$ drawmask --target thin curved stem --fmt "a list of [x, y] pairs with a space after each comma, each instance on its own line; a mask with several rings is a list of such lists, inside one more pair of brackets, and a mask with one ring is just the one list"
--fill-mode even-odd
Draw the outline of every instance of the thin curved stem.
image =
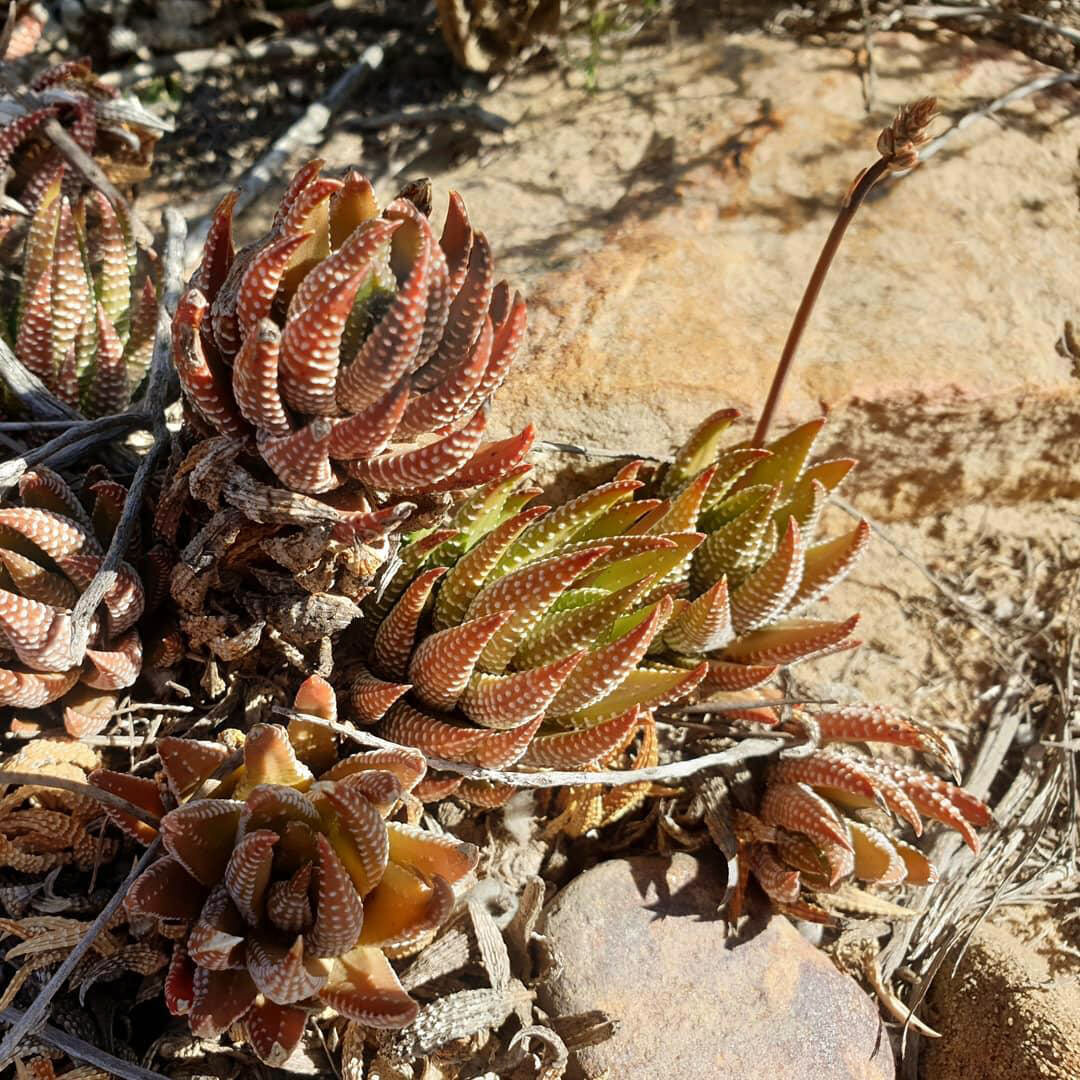
[[848, 227], [868, 193], [890, 169], [891, 161], [883, 157], [858, 177], [847, 195], [816, 263], [789, 331], [753, 440], [752, 446], [760, 447], [764, 444], [803, 333], [834, 258]]

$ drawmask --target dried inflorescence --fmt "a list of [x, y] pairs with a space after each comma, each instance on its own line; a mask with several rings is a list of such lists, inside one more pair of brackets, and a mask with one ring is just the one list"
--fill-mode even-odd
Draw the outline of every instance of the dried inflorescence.
[[9, 320], [17, 358], [56, 395], [91, 418], [123, 411], [150, 364], [157, 318], [157, 299], [154, 284], [148, 273], [137, 273], [138, 258], [129, 223], [98, 190], [90, 190], [73, 203], [62, 192], [64, 165], [43, 193], [25, 239], [21, 291]]
[[116, 483], [101, 478], [87, 489], [91, 502], [88, 510], [68, 485], [54, 472], [39, 466], [19, 479], [19, 504], [0, 507], [0, 705], [27, 711], [61, 701], [66, 730], [76, 736], [97, 733], [110, 718], [120, 689], [133, 685], [142, 667], [142, 643], [135, 625], [144, 610], [145, 596], [141, 576], [130, 563], [122, 560], [98, 610], [90, 614], [89, 643], [84, 655], [76, 655], [77, 628], [73, 614], [78, 599], [97, 573], [122, 511], [126, 490]]
[[990, 826], [992, 819], [987, 805], [963, 789], [915, 765], [854, 752], [850, 747], [827, 744], [889, 744], [909, 748], [954, 765], [951, 747], [938, 733], [886, 706], [849, 706], [815, 713], [812, 720], [797, 712], [795, 722], [807, 727], [825, 747], [800, 756], [784, 756], [771, 768], [757, 814], [735, 813], [735, 826], [741, 849], [742, 891], [751, 872], [778, 909], [809, 920], [828, 921], [828, 914], [807, 897], [815, 894], [825, 897], [852, 881], [892, 885], [926, 886], [937, 880], [937, 871], [924, 853], [895, 834], [894, 824], [904, 822], [916, 836], [922, 835], [924, 815], [957, 830], [975, 854], [980, 850], [975, 828]]
[[[164, 737], [157, 742], [165, 785], [121, 773], [97, 772], [93, 782], [160, 816], [160, 835], [167, 854], [150, 866], [132, 887], [124, 902], [131, 924], [149, 926], [176, 942], [165, 983], [165, 999], [173, 1014], [187, 1016], [193, 1035], [212, 1039], [239, 1022], [260, 1059], [279, 1066], [299, 1043], [311, 1010], [325, 1007], [372, 1028], [401, 1028], [415, 1017], [417, 1009], [387, 960], [421, 949], [453, 911], [457, 888], [470, 877], [478, 856], [474, 847], [389, 818], [425, 774], [423, 756], [403, 748], [339, 757], [332, 731], [312, 720], [296, 720], [288, 728], [256, 724], [243, 741], [243, 764], [229, 770], [230, 749], [224, 744]], [[334, 719], [334, 695], [328, 684], [315, 677], [300, 688], [295, 706], [311, 716]], [[110, 811], [120, 825], [145, 844], [156, 830], [120, 812]]]
[[232, 194], [217, 209], [199, 268], [180, 303], [174, 323], [174, 357], [190, 410], [207, 430], [249, 443], [281, 485], [308, 495], [333, 492], [334, 506], [360, 508], [364, 488], [400, 497], [468, 489], [494, 479], [519, 462], [532, 444], [532, 428], [501, 442], [483, 444], [487, 402], [505, 378], [525, 330], [525, 302], [503, 282], [495, 286], [491, 250], [483, 234], [471, 228], [462, 200], [453, 194], [440, 240], [429, 223], [430, 191], [426, 183], [412, 185], [380, 212], [369, 182], [353, 170], [341, 181], [320, 176], [321, 161], [312, 161], [294, 176], [267, 236], [234, 255], [231, 238]]
[[[638, 499], [640, 462], [630, 463], [614, 479], [557, 509], [526, 507], [538, 491], [521, 487], [528, 470], [487, 487], [462, 504], [446, 530], [423, 534], [402, 549], [399, 570], [365, 611], [371, 641], [368, 667], [356, 677], [350, 693], [358, 720], [380, 723], [383, 735], [447, 760], [485, 766], [575, 769], [656, 764], [653, 709], [699, 691], [746, 691], [796, 661], [849, 645], [856, 620], [826, 621], [797, 617], [850, 569], [868, 538], [865, 523], [837, 539], [813, 544], [825, 498], [854, 464], [848, 460], [806, 464], [821, 421], [803, 426], [764, 448], [720, 448], [724, 432], [737, 414], [726, 410], [705, 420], [655, 485], [656, 498]], [[565, 813], [564, 827], [576, 833], [623, 815], [649, 788], [603, 788], [576, 791]], [[483, 806], [507, 799], [513, 788], [447, 776], [433, 779], [421, 792], [432, 799], [454, 791]]]
[[[78, 171], [65, 168], [65, 157], [43, 132], [44, 125], [54, 118], [81, 149], [92, 157], [114, 185], [126, 189], [149, 177], [155, 144], [168, 126], [130, 97], [121, 97], [116, 90], [103, 84], [93, 73], [87, 60], [72, 60], [54, 66], [35, 76], [18, 99], [0, 97], [0, 173], [11, 170], [5, 193], [16, 199], [32, 214], [54, 182], [63, 177], [64, 193], [73, 201], [90, 186]], [[32, 23], [25, 23], [23, 33], [32, 34]]]

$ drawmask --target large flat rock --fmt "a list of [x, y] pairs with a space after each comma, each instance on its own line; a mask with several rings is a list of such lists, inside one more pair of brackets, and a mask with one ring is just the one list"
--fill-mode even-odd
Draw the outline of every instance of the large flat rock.
[[[507, 430], [533, 419], [545, 439], [664, 454], [706, 413], [726, 404], [757, 413], [806, 279], [851, 178], [874, 158], [875, 134], [901, 103], [935, 93], [945, 114], [936, 129], [1039, 73], [1038, 65], [1017, 53], [951, 35], [932, 41], [905, 34], [877, 34], [875, 107], [867, 113], [855, 48], [809, 47], [765, 36], [713, 34], [701, 39], [678, 36], [669, 46], [628, 50], [619, 63], [601, 69], [595, 94], [554, 72], [513, 78], [479, 103], [515, 124], [461, 164], [440, 173], [435, 158], [402, 164], [400, 177], [426, 171], [465, 194], [474, 220], [491, 237], [500, 269], [525, 285], [531, 306], [528, 354], [497, 399], [495, 418]], [[1067, 318], [1079, 321], [1075, 172], [1080, 116], [1074, 87], [1034, 96], [967, 126], [916, 173], [888, 185], [864, 208], [844, 243], [806, 337], [781, 410], [781, 424], [829, 411], [831, 450], [858, 455], [864, 464], [849, 488], [879, 517], [907, 517], [962, 501], [1010, 502], [1080, 492], [1080, 396], [1073, 361], [1055, 349]], [[333, 162], [357, 158], [355, 135], [331, 139], [326, 155]]]
[[560, 973], [545, 986], [540, 1002], [555, 1016], [600, 1008], [619, 1021], [619, 1030], [612, 1040], [579, 1052], [580, 1077], [644, 1080], [670, 1076], [698, 1080], [760, 1080], [763, 1076], [794, 1080], [892, 1080], [894, 1069], [889, 1040], [872, 1001], [783, 918], [774, 918], [738, 945], [728, 940], [716, 910], [724, 889], [716, 860], [698, 860], [681, 852], [670, 859], [642, 856], [599, 864], [574, 880], [548, 904], [545, 931]]

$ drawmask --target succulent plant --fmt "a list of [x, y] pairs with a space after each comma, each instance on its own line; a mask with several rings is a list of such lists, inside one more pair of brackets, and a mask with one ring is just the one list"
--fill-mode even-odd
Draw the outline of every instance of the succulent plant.
[[62, 175], [65, 193], [73, 202], [89, 187], [79, 171], [66, 169], [64, 156], [41, 131], [47, 120], [56, 119], [77, 144], [97, 162], [111, 182], [121, 188], [128, 188], [149, 177], [156, 142], [170, 126], [142, 107], [134, 97], [122, 97], [94, 75], [87, 60], [71, 60], [47, 69], [31, 80], [20, 100], [0, 96], [0, 173], [11, 170], [5, 193], [14, 198], [31, 214], [36, 210], [43, 196]]
[[[520, 487], [528, 467], [482, 489], [460, 506], [447, 529], [416, 536], [400, 550], [401, 564], [376, 599], [367, 599], [361, 633], [367, 633], [369, 664], [355, 677], [350, 695], [358, 720], [381, 723], [382, 735], [446, 760], [494, 767], [587, 768], [609, 763], [656, 764], [652, 710], [692, 692], [741, 691], [764, 682], [782, 666], [849, 645], [856, 620], [826, 621], [794, 617], [848, 572], [867, 540], [865, 523], [837, 539], [811, 545], [826, 496], [852, 467], [849, 460], [806, 464], [821, 421], [802, 426], [762, 450], [743, 446], [720, 450], [721, 437], [737, 414], [730, 410], [712, 415], [700, 426], [656, 484], [656, 498], [638, 499], [640, 461], [624, 467], [614, 479], [556, 509], [526, 507], [538, 490]], [[595, 789], [567, 815], [566, 826], [573, 833], [616, 818], [633, 806], [643, 791]], [[486, 806], [508, 797], [513, 788], [437, 775], [418, 789], [422, 797], [440, 797], [452, 791]], [[628, 758], [628, 747], [638, 731], [642, 737]]]
[[747, 875], [751, 872], [778, 909], [802, 918], [828, 922], [829, 917], [808, 895], [832, 893], [851, 880], [889, 885], [929, 886], [938, 878], [935, 867], [919, 849], [894, 834], [893, 823], [903, 821], [918, 837], [923, 831], [922, 815], [957, 830], [976, 855], [981, 847], [975, 829], [992, 824], [988, 806], [962, 788], [913, 765], [829, 745], [851, 743], [882, 743], [905, 747], [936, 757], [954, 767], [951, 747], [937, 732], [889, 707], [853, 705], [815, 713], [811, 719], [797, 712], [795, 723], [809, 728], [822, 747], [802, 756], [782, 757], [770, 770], [757, 814], [735, 813], [735, 827], [742, 849], [740, 894], [745, 888]]
[[[504, 283], [494, 285], [492, 255], [484, 235], [472, 229], [460, 197], [453, 195], [440, 241], [429, 223], [430, 189], [426, 183], [414, 184], [380, 213], [370, 183], [354, 170], [341, 181], [320, 176], [322, 161], [312, 161], [294, 176], [267, 235], [234, 256], [231, 239], [232, 195], [218, 207], [199, 268], [180, 303], [174, 323], [176, 365], [190, 410], [214, 433], [253, 442], [258, 455], [284, 488], [307, 494], [334, 492], [339, 502], [362, 486], [400, 496], [468, 489], [494, 479], [520, 461], [532, 443], [532, 428], [504, 441], [482, 445], [487, 402], [505, 378], [525, 330], [525, 302]], [[417, 442], [438, 433], [435, 441], [395, 451], [391, 443]]]
[[73, 203], [62, 193], [63, 165], [40, 199], [25, 239], [21, 289], [12, 321], [16, 357], [62, 400], [92, 417], [122, 412], [148, 368], [152, 353], [157, 316], [157, 297], [150, 274], [137, 272], [137, 253], [128, 224], [99, 191], [91, 189]]
[[6, 62], [16, 61], [32, 53], [40, 39], [44, 28], [44, 24], [38, 13], [31, 8], [18, 13], [13, 24], [10, 38], [2, 59]]
[[414, 185], [379, 214], [370, 184], [354, 171], [340, 181], [320, 176], [322, 162], [312, 161], [293, 177], [268, 235], [235, 254], [231, 243], [232, 196], [218, 207], [198, 270], [181, 300], [174, 324], [175, 355], [188, 415], [179, 440], [187, 455], [176, 459], [159, 502], [158, 532], [181, 550], [171, 592], [180, 610], [186, 653], [205, 656], [204, 682], [219, 697], [241, 672], [276, 676], [282, 668], [329, 675], [339, 654], [333, 645], [355, 618], [391, 548], [389, 536], [418, 510], [432, 518], [441, 514], [455, 491], [491, 482], [518, 464], [532, 443], [532, 427], [509, 439], [481, 445], [489, 399], [506, 375], [524, 333], [525, 303], [503, 283], [495, 286], [489, 243], [469, 225], [461, 199], [453, 194], [441, 241], [436, 241], [427, 217], [431, 196], [425, 183]]
[[74, 622], [72, 614], [77, 601], [100, 567], [126, 494], [121, 486], [105, 479], [91, 485], [93, 505], [88, 512], [68, 485], [57, 474], [41, 467], [24, 474], [19, 483], [19, 505], [0, 508], [0, 705], [28, 710], [61, 701], [66, 731], [75, 736], [96, 733], [106, 724], [117, 700], [115, 691], [133, 685], [141, 670], [142, 646], [136, 623], [144, 609], [144, 589], [139, 575], [127, 561], [119, 563], [116, 579], [92, 619], [85, 657], [73, 663]]
[[[387, 958], [406, 955], [424, 946], [453, 910], [456, 893], [474, 869], [478, 853], [472, 846], [389, 818], [426, 771], [423, 756], [405, 749], [362, 753], [339, 758], [332, 731], [310, 720], [294, 720], [289, 727], [258, 723], [243, 739], [243, 764], [214, 780], [231, 755], [227, 744], [171, 738], [157, 740], [167, 793], [153, 780], [100, 771], [91, 780], [160, 816], [160, 834], [166, 853], [138, 878], [124, 900], [130, 923], [150, 925], [176, 942], [165, 985], [165, 1000], [174, 1015], [186, 1015], [196, 1037], [213, 1038], [240, 1021], [256, 1054], [266, 1063], [279, 1066], [300, 1042], [311, 1010], [324, 1007], [374, 1028], [400, 1028], [416, 1017], [417, 1005], [403, 989]], [[295, 706], [307, 714], [332, 719], [336, 705], [330, 685], [315, 676], [299, 689]], [[156, 830], [120, 812], [109, 811], [133, 835], [147, 843]]]

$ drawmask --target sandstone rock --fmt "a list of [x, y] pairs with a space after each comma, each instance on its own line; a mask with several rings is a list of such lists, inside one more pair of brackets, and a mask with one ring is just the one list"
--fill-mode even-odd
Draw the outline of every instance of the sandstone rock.
[[925, 1041], [920, 1063], [923, 1080], [1075, 1080], [1080, 1076], [1080, 990], [1075, 973], [1069, 978], [1003, 928], [985, 924], [969, 944], [954, 974], [952, 962], [944, 964], [931, 989], [933, 1012], [926, 1017], [943, 1038]]
[[643, 1080], [665, 1077], [704, 1080], [758, 1080], [762, 1077], [783, 1077], [787, 1080], [891, 1080], [895, 1073], [889, 1039], [872, 1002], [821, 953], [808, 944], [784, 918], [774, 918], [734, 948], [725, 941], [724, 923], [714, 915], [723, 890], [722, 874], [711, 864], [680, 853], [670, 859], [642, 856], [600, 864], [574, 880], [547, 906], [546, 932], [561, 972], [545, 985], [540, 1003], [554, 1015], [600, 1008], [621, 1022], [613, 1040], [579, 1052], [580, 1076]]
[[[761, 405], [801, 292], [849, 180], [873, 159], [875, 134], [902, 102], [936, 93], [946, 118], [954, 118], [1030, 79], [1039, 66], [1005, 47], [944, 35], [936, 41], [896, 32], [876, 34], [876, 107], [867, 114], [855, 38], [851, 49], [713, 32], [700, 40], [684, 36], [660, 47], [631, 49], [598, 75], [600, 89], [592, 94], [555, 71], [515, 77], [479, 103], [514, 123], [489, 149], [438, 175], [439, 184], [466, 192], [471, 214], [492, 240], [500, 270], [523, 282], [531, 304], [528, 355], [496, 399], [495, 420], [507, 431], [533, 419], [544, 439], [665, 454], [709, 411], [732, 404], [753, 416]], [[787, 424], [829, 410], [828, 448], [863, 460], [846, 493], [878, 517], [898, 519], [965, 501], [1005, 503], [1080, 492], [1079, 390], [1073, 359], [1055, 350], [1067, 318], [1080, 323], [1075, 195], [1078, 90], [1066, 88], [1032, 97], [967, 127], [917, 172], [880, 190], [849, 231], [804, 340], [779, 420]], [[332, 162], [357, 159], [356, 136], [340, 134], [324, 152]], [[438, 167], [428, 158], [401, 168], [402, 177]]]

